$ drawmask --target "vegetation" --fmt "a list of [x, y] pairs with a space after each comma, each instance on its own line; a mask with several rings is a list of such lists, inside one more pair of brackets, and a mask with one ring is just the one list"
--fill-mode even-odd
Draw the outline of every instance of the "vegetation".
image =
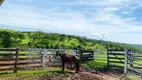
[[17, 74], [13, 73], [7, 74], [1, 74], [0, 76], [0, 80], [40, 80], [41, 77], [45, 75], [52, 74], [59, 74], [70, 73], [67, 69], [64, 73], [59, 69], [55, 69], [53, 70], [32, 70], [28, 71], [30, 70], [18, 71], [18, 73]]
[[90, 68], [96, 70], [103, 70], [107, 68], [107, 64], [104, 62], [100, 62], [96, 60], [93, 60], [95, 61], [91, 61], [83, 64], [81, 65], [85, 68]]
[[113, 42], [107, 41], [103, 41], [91, 39], [87, 39], [86, 37], [82, 37], [71, 35], [60, 34], [54, 33], [48, 33], [37, 31], [31, 32], [27, 31], [29, 32], [21, 32], [12, 30], [4, 29], [0, 29], [0, 48], [13, 48], [17, 47], [22, 48], [43, 48], [58, 49], [56, 48], [61, 49], [80, 49], [89, 50], [100, 49], [104, 50], [108, 48], [117, 49], [124, 49], [126, 48], [138, 51], [142, 50], [141, 49], [135, 46], [130, 44], [120, 43]]

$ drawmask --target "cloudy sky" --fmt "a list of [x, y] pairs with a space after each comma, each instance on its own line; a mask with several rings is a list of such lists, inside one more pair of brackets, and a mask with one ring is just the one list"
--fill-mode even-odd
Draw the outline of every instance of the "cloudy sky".
[[142, 44], [142, 0], [5, 0], [3, 4], [0, 7], [0, 28], [5, 28], [23, 31], [40, 31], [56, 33], [61, 33], [75, 35], [85, 36], [89, 38], [96, 39], [101, 39], [109, 41], [128, 43], [135, 44]]

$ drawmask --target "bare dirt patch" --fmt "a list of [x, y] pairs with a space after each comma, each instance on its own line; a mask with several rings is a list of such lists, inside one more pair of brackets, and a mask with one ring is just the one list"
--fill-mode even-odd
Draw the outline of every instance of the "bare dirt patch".
[[41, 80], [119, 80], [119, 77], [121, 75], [113, 72], [102, 72], [104, 73], [100, 72], [95, 73], [85, 72], [81, 72], [77, 73], [73, 73], [59, 74], [46, 75], [41, 78]]

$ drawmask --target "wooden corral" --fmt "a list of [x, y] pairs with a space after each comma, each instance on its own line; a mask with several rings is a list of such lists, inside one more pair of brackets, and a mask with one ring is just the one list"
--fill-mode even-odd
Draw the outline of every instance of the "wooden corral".
[[[57, 50], [60, 50], [66, 52], [66, 50], [57, 49], [20, 49], [16, 48], [18, 49], [2, 48], [4, 49], [0, 49], [0, 68], [1, 72], [3, 69], [3, 71], [8, 70], [14, 70], [14, 74], [15, 72], [16, 74], [17, 70], [24, 70], [41, 69], [46, 69], [50, 67], [57, 67], [61, 66], [61, 62], [60, 58], [55, 58], [55, 54]], [[83, 51], [75, 50], [67, 50], [69, 52], [66, 54], [74, 55], [78, 55], [81, 59], [83, 61], [88, 61], [93, 60], [93, 51], [89, 51], [81, 50]]]

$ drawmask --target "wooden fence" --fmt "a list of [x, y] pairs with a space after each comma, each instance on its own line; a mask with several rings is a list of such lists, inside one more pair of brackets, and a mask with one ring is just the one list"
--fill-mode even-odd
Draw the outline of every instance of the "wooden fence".
[[122, 76], [120, 80], [124, 77], [125, 77], [129, 74], [135, 76], [136, 78], [136, 75], [138, 80], [142, 80], [142, 53], [136, 52], [134, 52], [128, 49], [122, 50], [114, 50], [108, 49], [107, 52], [107, 63], [108, 67], [116, 67], [118, 69], [124, 70], [124, 76]]
[[0, 49], [0, 70], [14, 70], [14, 74], [15, 73], [17, 72], [17, 68], [18, 56], [19, 49], [12, 49], [8, 48], [10, 49], [2, 48], [4, 49]]
[[32, 53], [34, 54], [30, 53], [32, 54], [27, 54], [28, 51], [25, 51], [24, 49], [24, 51], [17, 48], [18, 49], [10, 49], [2, 48], [4, 49], [0, 49], [0, 68], [1, 72], [3, 70], [14, 70], [14, 74], [15, 73], [18, 71], [16, 70], [29, 69], [37, 67], [41, 67], [42, 65], [41, 63], [42, 61], [40, 53], [36, 52], [38, 53]]
[[[107, 66], [113, 68], [115, 68], [116, 66], [117, 70], [119, 66], [119, 69], [122, 68], [124, 68], [125, 56], [126, 53], [128, 53], [124, 50], [114, 50], [108, 49], [107, 52]], [[122, 69], [122, 70], [123, 70], [124, 69]]]
[[[55, 54], [57, 50], [61, 50], [61, 49], [20, 49], [16, 48], [18, 49], [2, 48], [4, 49], [0, 49], [0, 71], [10, 70], [14, 70], [14, 74], [15, 72], [16, 74], [17, 70], [23, 70], [40, 69], [45, 69], [51, 67], [56, 67], [61, 65], [61, 60], [59, 58], [55, 59]], [[64, 51], [69, 54], [70, 53], [72, 55], [76, 55], [80, 56], [81, 60], [84, 61], [88, 61], [93, 60], [94, 54], [93, 56], [93, 51], [89, 51], [81, 50], [82, 51], [76, 50], [62, 50], [63, 51]], [[81, 55], [80, 53], [81, 51]]]
[[81, 61], [85, 62], [83, 61], [89, 61], [94, 60], [94, 51], [90, 50], [81, 50], [80, 53], [80, 57]]
[[124, 73], [125, 77], [127, 74], [139, 75], [139, 77], [140, 75], [139, 80], [142, 80], [142, 53], [130, 51], [126, 50], [125, 59]]

